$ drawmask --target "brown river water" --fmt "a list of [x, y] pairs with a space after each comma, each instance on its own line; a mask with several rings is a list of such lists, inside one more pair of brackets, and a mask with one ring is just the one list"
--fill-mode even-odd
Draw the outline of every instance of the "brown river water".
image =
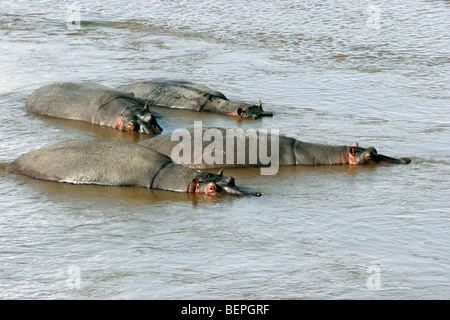
[[[450, 299], [450, 195], [449, 37], [450, 5], [448, 1], [221, 1], [22, 1], [3, 0], [0, 7], [0, 209], [0, 299]], [[205, 125], [249, 129], [276, 129], [286, 135], [308, 142], [373, 146], [384, 155], [412, 158], [411, 164], [395, 166], [304, 166], [280, 168], [276, 175], [262, 176], [258, 168], [225, 170], [244, 189], [263, 193], [258, 199], [227, 196], [210, 197], [155, 190], [78, 185], [35, 180], [4, 171], [5, 165], [25, 152], [73, 138], [108, 138], [138, 141], [150, 136], [125, 133], [85, 123], [40, 117], [24, 111], [25, 99], [37, 88], [53, 82], [89, 80], [112, 87], [160, 77], [192, 80], [222, 92], [231, 100], [262, 101], [265, 110], [274, 112], [274, 117], [254, 120], [175, 110], [155, 109], [165, 133], [193, 126], [195, 120]]]

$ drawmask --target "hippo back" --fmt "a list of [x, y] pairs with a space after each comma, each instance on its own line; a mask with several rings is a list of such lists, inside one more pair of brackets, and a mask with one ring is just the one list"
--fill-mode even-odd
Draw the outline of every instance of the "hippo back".
[[93, 140], [72, 140], [36, 150], [22, 155], [7, 167], [8, 171], [40, 179], [81, 184], [94, 184], [118, 186], [133, 186], [150, 188], [157, 173], [166, 165], [172, 163], [171, 159], [155, 151], [130, 143], [107, 139], [95, 139]]
[[121, 86], [115, 89], [128, 93], [132, 93], [137, 98], [147, 100], [153, 105], [173, 108], [186, 109], [200, 111], [205, 104], [212, 98], [228, 100], [223, 94], [203, 85], [195, 83], [189, 81], [169, 79], [157, 79], [153, 80], [133, 83], [128, 85]]
[[[271, 165], [261, 162], [259, 150], [261, 143], [260, 134], [254, 130], [232, 129], [228, 129], [216, 127], [204, 127], [201, 132], [202, 143], [201, 144], [201, 154], [195, 153], [195, 128], [179, 131], [187, 135], [180, 136], [170, 133], [139, 142], [140, 145], [151, 148], [172, 158], [176, 162], [177, 159], [172, 155], [172, 150], [179, 151], [187, 138], [190, 146], [190, 156], [189, 160], [179, 163], [192, 168], [203, 169], [228, 168], [251, 167], [262, 167]], [[273, 142], [278, 143], [279, 153], [279, 166], [295, 165], [295, 158], [293, 148], [296, 139], [281, 135]], [[264, 154], [270, 157], [271, 153], [272, 136], [269, 132], [267, 135], [267, 149]], [[209, 156], [216, 159], [221, 159], [221, 163], [213, 163], [204, 161]], [[227, 149], [227, 142], [234, 145], [233, 155], [230, 155], [231, 151]], [[240, 140], [234, 136], [239, 137], [241, 134], [245, 134], [245, 140]], [[213, 144], [217, 141], [211, 139], [211, 136], [218, 137], [218, 145]], [[245, 152], [244, 157], [240, 158], [241, 152]], [[222, 154], [216, 154], [221, 150]], [[219, 145], [219, 149], [214, 147]], [[184, 155], [180, 153], [180, 158]], [[204, 134], [209, 133], [208, 137]]]
[[127, 100], [132, 104], [143, 105], [142, 103], [131, 96], [96, 83], [88, 82], [60, 82], [44, 86], [38, 89], [30, 95], [26, 102], [26, 110], [40, 115], [77, 120], [86, 121], [94, 123], [100, 123], [99, 117], [105, 117], [105, 115], [100, 116], [98, 115], [106, 112], [111, 113], [110, 117], [118, 115], [116, 110], [101, 108], [120, 98]]

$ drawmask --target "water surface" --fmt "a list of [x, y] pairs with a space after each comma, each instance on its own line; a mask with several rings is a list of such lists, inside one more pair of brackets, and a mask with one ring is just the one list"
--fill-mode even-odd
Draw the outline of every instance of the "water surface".
[[[445, 1], [265, 1], [93, 1], [73, 2], [4, 0], [0, 10], [0, 130], [1, 134], [0, 214], [0, 299], [446, 299], [450, 298], [449, 164], [449, 3]], [[53, 82], [89, 80], [112, 87], [162, 76], [196, 81], [224, 93], [229, 99], [256, 102], [261, 99], [266, 110], [274, 112], [274, 117], [254, 121], [186, 111], [156, 110], [165, 133], [192, 126], [197, 119], [205, 126], [278, 129], [281, 133], [308, 142], [350, 144], [356, 140], [363, 146], [374, 146], [381, 153], [396, 157], [409, 156], [413, 163], [403, 166], [338, 166], [281, 168], [276, 176], [261, 176], [258, 169], [226, 170], [242, 188], [263, 193], [262, 198], [206, 197], [154, 190], [76, 185], [35, 180], [6, 173], [3, 166], [27, 151], [73, 138], [116, 138], [134, 142], [147, 138], [79, 122], [45, 118], [26, 113], [24, 107], [27, 97], [39, 87]]]

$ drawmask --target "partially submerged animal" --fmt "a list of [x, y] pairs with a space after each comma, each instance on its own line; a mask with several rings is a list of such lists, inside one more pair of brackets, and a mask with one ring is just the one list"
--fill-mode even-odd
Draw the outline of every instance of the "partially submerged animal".
[[[5, 167], [8, 171], [38, 179], [77, 184], [93, 184], [111, 186], [136, 187], [193, 193], [203, 193], [209, 195], [214, 195], [222, 193], [227, 193], [237, 195], [250, 195], [236, 188], [233, 177], [224, 177], [222, 173], [214, 174], [197, 170], [173, 163], [170, 158], [156, 151], [137, 144], [108, 139], [95, 139], [93, 140], [72, 140], [60, 143], [33, 151], [24, 154]], [[258, 192], [253, 195], [260, 196]]]
[[155, 79], [153, 80], [138, 82], [118, 87], [115, 89], [125, 92], [134, 94], [135, 97], [145, 100], [152, 105], [171, 108], [187, 109], [200, 112], [204, 111], [245, 118], [256, 118], [264, 116], [272, 116], [272, 112], [265, 112], [262, 108], [261, 101], [257, 104], [250, 104], [243, 102], [239, 102], [231, 101], [221, 93], [203, 85], [184, 80], [164, 79]]
[[137, 132], [149, 134], [155, 133], [160, 134], [162, 130], [155, 117], [149, 110], [148, 105], [128, 94], [91, 82], [59, 82], [59, 83], [47, 85], [38, 89], [30, 95], [26, 102], [26, 110], [33, 113], [53, 117], [84, 121], [89, 123], [112, 127], [116, 129], [131, 132]]
[[372, 164], [408, 164], [411, 160], [407, 158], [392, 158], [378, 153], [376, 149], [372, 147], [366, 148], [360, 147], [356, 142], [352, 145], [332, 145], [304, 142], [287, 136], [268, 133], [263, 135], [255, 130], [230, 129], [211, 127], [203, 127], [197, 132], [195, 127], [190, 129], [181, 130], [142, 141], [138, 144], [151, 148], [169, 156], [180, 164], [199, 169], [256, 167], [273, 166], [269, 161], [276, 161], [279, 166], [301, 165]]

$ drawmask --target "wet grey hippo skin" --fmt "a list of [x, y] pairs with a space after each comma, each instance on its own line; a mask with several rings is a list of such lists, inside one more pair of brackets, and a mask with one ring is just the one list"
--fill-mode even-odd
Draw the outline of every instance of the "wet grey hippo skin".
[[203, 111], [245, 118], [257, 118], [263, 116], [272, 116], [272, 112], [264, 112], [260, 101], [257, 105], [240, 102], [230, 101], [221, 93], [202, 85], [187, 81], [170, 79], [155, 79], [150, 81], [138, 82], [118, 87], [115, 89], [128, 93], [132, 93], [138, 98], [145, 100], [151, 105], [172, 108], [188, 109], [195, 111]]
[[173, 163], [170, 158], [160, 153], [137, 144], [108, 139], [96, 139], [92, 140], [71, 140], [46, 147], [24, 154], [6, 166], [7, 170], [13, 173], [20, 174], [39, 179], [78, 184], [92, 184], [112, 186], [125, 186], [167, 190], [179, 192], [200, 193], [211, 195], [222, 193], [227, 193], [239, 195], [249, 195], [236, 188], [233, 177], [225, 177], [221, 174], [215, 174], [204, 172]]
[[[368, 148], [359, 147], [356, 142], [352, 146], [344, 145], [331, 145], [303, 142], [290, 137], [279, 135], [279, 166], [302, 165], [324, 165], [347, 164], [408, 164], [411, 160], [407, 158], [397, 159], [378, 154], [376, 149], [372, 147]], [[257, 162], [250, 160], [249, 155], [250, 145], [256, 145], [250, 143], [251, 139], [245, 135], [245, 146], [241, 147], [235, 139], [234, 142], [234, 159], [230, 157], [232, 161], [228, 162], [226, 152], [226, 141], [227, 131], [244, 137], [245, 130], [241, 129], [209, 128], [202, 127], [202, 137], [206, 130], [216, 129], [221, 135], [218, 137], [223, 137], [222, 144], [223, 159], [222, 164], [212, 163], [205, 163], [205, 154], [209, 153], [204, 148], [213, 143], [211, 139], [204, 139], [202, 147], [201, 159], [196, 161], [194, 151], [194, 128], [188, 129], [191, 137], [191, 160], [187, 163], [182, 162], [181, 164], [194, 168], [201, 169], [226, 168], [253, 167], [260, 167], [267, 166], [267, 162], [263, 165], [257, 155]], [[171, 141], [173, 134], [169, 133], [163, 135], [142, 141], [138, 144], [151, 148], [169, 156], [171, 156], [172, 149], [183, 141], [183, 139], [176, 139], [176, 141]], [[271, 134], [267, 133], [267, 155], [271, 154]], [[245, 150], [245, 161], [238, 160], [238, 149]], [[258, 141], [257, 145], [259, 146], [260, 140], [259, 132], [253, 130]]]
[[61, 82], [44, 86], [32, 93], [26, 102], [26, 110], [41, 115], [83, 121], [110, 127], [129, 132], [154, 133], [161, 133], [162, 131], [155, 118], [148, 109], [148, 105], [130, 95], [106, 87], [92, 82]]

